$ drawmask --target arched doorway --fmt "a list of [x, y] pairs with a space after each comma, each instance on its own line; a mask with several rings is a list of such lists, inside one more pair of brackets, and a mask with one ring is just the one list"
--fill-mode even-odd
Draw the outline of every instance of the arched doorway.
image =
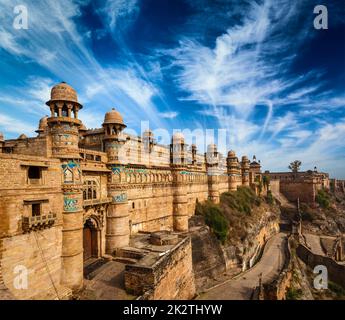
[[83, 236], [84, 262], [92, 258], [98, 258], [99, 256], [99, 252], [98, 237], [99, 231], [95, 222], [93, 219], [89, 218], [90, 219], [87, 219], [84, 225], [83, 234]]

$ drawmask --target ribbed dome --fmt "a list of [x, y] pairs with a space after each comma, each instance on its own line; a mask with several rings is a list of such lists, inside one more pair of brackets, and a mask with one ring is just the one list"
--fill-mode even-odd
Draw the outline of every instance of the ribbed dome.
[[235, 151], [231, 150], [228, 152], [228, 157], [231, 158], [237, 157], [236, 156]]
[[51, 90], [51, 96], [50, 100], [45, 104], [49, 105], [50, 102], [59, 101], [65, 101], [77, 103], [81, 108], [81, 105], [79, 104], [76, 90], [66, 83], [65, 82], [61, 82], [53, 87]]
[[22, 134], [17, 138], [21, 140], [23, 139], [27, 139], [27, 136], [24, 134]]
[[36, 131], [43, 131], [47, 128], [48, 124], [47, 121], [48, 117], [47, 115], [45, 116], [44, 117], [40, 119], [39, 124], [38, 130]]
[[120, 124], [124, 125], [123, 119], [120, 113], [113, 108], [112, 109], [111, 111], [106, 113], [105, 116], [104, 120], [104, 124]]
[[210, 152], [217, 152], [217, 148], [216, 144], [209, 144], [207, 148], [207, 151]]
[[172, 140], [172, 142], [175, 143], [184, 143], [184, 136], [181, 132], [177, 132], [173, 135]]

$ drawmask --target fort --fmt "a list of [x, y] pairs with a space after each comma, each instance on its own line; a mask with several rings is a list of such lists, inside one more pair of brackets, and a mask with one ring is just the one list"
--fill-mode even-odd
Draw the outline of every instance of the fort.
[[[40, 119], [36, 137], [28, 137], [23, 134], [16, 139], [5, 140], [0, 134], [0, 258], [1, 282], [18, 299], [46, 299], [67, 298], [83, 287], [85, 266], [99, 258], [121, 256], [128, 261], [137, 257], [136, 246], [145, 251], [142, 264], [129, 264], [126, 268], [126, 288], [138, 295], [145, 294], [157, 299], [172, 298], [191, 299], [195, 292], [195, 288], [191, 258], [191, 243], [188, 228], [189, 219], [194, 215], [196, 203], [208, 200], [218, 204], [221, 193], [235, 190], [240, 186], [250, 187], [258, 192], [262, 178], [260, 161], [250, 161], [246, 155], [239, 159], [233, 151], [229, 151], [226, 158], [221, 155], [214, 144], [209, 145], [205, 154], [199, 154], [195, 144], [188, 146], [182, 134], [174, 133], [170, 145], [163, 145], [156, 142], [152, 132], [148, 130], [141, 136], [128, 135], [125, 131], [126, 125], [121, 114], [114, 109], [106, 113], [101, 128], [88, 130], [78, 117], [83, 107], [79, 102], [76, 91], [63, 81], [52, 88], [50, 100], [46, 103], [51, 115]], [[22, 290], [14, 287], [14, 268], [20, 264], [28, 269], [29, 290]], [[167, 285], [176, 282], [175, 288]]]

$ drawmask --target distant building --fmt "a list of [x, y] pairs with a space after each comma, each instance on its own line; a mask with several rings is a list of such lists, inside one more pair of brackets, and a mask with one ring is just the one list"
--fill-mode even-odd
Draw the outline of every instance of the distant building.
[[314, 171], [310, 170], [303, 172], [273, 172], [265, 171], [264, 175], [269, 177], [270, 181], [271, 187], [282, 193], [289, 201], [295, 202], [299, 198], [301, 202], [310, 203], [314, 203], [318, 190], [323, 189], [330, 190], [330, 181], [328, 173], [318, 172], [315, 167]]

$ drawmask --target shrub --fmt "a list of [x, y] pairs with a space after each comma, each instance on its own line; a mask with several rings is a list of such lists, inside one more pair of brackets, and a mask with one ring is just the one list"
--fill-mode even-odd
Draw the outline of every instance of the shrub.
[[342, 298], [345, 297], [345, 289], [341, 286], [333, 282], [329, 281], [328, 286], [329, 290], [330, 290], [336, 294], [338, 298]]
[[205, 219], [205, 223], [211, 228], [213, 232], [220, 241], [224, 244], [227, 238], [229, 229], [229, 224], [226, 218], [219, 207], [219, 206], [208, 201], [203, 205], [198, 203], [196, 207], [196, 214], [203, 215]]
[[302, 290], [300, 289], [289, 288], [287, 291], [286, 295], [286, 299], [289, 300], [299, 300], [301, 298], [302, 294]]
[[267, 194], [266, 200], [268, 204], [269, 204], [273, 205], [275, 202], [274, 198], [271, 191], [268, 191]]
[[222, 194], [221, 197], [221, 202], [227, 206], [242, 213], [251, 214], [251, 210], [254, 205], [258, 207], [261, 203], [261, 202], [260, 198], [256, 196], [255, 192], [250, 188], [246, 187], [240, 187], [234, 192], [227, 192]]
[[320, 189], [322, 190], [319, 190], [316, 196], [316, 201], [320, 206], [321, 207], [326, 209], [330, 207], [331, 200], [329, 195], [324, 189]]

